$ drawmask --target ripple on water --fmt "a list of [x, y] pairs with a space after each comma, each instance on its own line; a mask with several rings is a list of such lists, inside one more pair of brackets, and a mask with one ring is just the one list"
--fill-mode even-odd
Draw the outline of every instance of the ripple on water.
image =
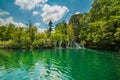
[[[30, 52], [26, 51], [18, 52], [16, 54], [14, 51], [10, 53], [14, 53], [15, 54], [9, 54], [9, 52], [4, 51], [6, 55], [2, 55], [5, 57], [1, 58], [0, 59], [0, 80], [22, 80], [103, 80], [101, 79], [110, 80], [119, 80], [120, 78], [120, 62], [119, 64], [120, 59], [120, 55], [107, 52], [90, 50], [62, 50], [62, 49], [58, 51], [51, 50], [35, 51]], [[5, 56], [8, 55], [10, 56]], [[7, 60], [7, 64], [6, 62]]]

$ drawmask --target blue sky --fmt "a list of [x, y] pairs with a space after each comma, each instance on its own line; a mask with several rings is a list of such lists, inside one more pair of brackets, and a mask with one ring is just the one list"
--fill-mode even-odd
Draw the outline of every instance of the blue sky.
[[0, 25], [6, 25], [10, 23], [13, 23], [19, 26], [23, 26], [27, 24], [30, 19], [33, 23], [35, 25], [40, 29], [44, 29], [48, 27], [48, 25], [47, 25], [50, 20], [54, 21], [53, 22], [53, 24], [55, 24], [63, 20], [68, 21], [71, 15], [72, 15], [76, 13], [80, 13], [89, 12], [89, 11], [91, 8], [91, 6], [93, 2], [93, 0], [0, 0]]

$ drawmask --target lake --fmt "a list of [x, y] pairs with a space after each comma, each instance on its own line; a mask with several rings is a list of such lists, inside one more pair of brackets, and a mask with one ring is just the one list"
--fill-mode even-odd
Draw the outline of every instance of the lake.
[[0, 80], [120, 80], [120, 54], [116, 52], [105, 51], [101, 51], [85, 49], [51, 49], [49, 50], [0, 50]]

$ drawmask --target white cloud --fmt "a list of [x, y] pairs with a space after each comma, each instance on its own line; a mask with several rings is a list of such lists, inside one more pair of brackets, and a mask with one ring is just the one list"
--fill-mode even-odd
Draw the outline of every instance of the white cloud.
[[79, 10], [78, 12], [75, 12], [75, 14], [80, 14]]
[[36, 25], [34, 26], [38, 26], [42, 25], [38, 22], [34, 24]]
[[16, 0], [15, 3], [16, 5], [20, 6], [21, 9], [32, 10], [33, 9], [37, 6], [39, 6], [39, 5], [44, 3], [48, 1], [46, 0]]
[[41, 33], [47, 30], [47, 29], [42, 28], [38, 28], [38, 32], [42, 32]]
[[35, 16], [39, 14], [39, 12], [37, 11], [33, 11], [33, 15]]
[[0, 9], [0, 16], [4, 16], [9, 15], [9, 12], [5, 11], [4, 11]]
[[47, 4], [45, 4], [42, 9], [43, 13], [41, 15], [42, 17], [44, 22], [47, 23], [51, 20], [53, 21], [51, 22], [55, 22], [61, 19], [62, 19], [62, 17], [70, 10], [65, 6], [61, 6], [57, 5], [51, 6]]
[[5, 26], [11, 23], [18, 27], [26, 27], [26, 25], [22, 23], [16, 22], [14, 21], [13, 17], [8, 17], [10, 18], [4, 19], [0, 18], [0, 27], [1, 25], [5, 25]]

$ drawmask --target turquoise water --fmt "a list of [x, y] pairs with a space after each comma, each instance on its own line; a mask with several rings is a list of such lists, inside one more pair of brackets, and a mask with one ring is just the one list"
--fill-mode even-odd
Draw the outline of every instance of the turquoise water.
[[115, 52], [104, 51], [100, 51], [81, 49], [54, 49], [50, 50], [30, 50], [32, 51], [26, 50], [22, 51], [18, 50], [0, 50], [0, 80], [120, 80], [120, 54]]

